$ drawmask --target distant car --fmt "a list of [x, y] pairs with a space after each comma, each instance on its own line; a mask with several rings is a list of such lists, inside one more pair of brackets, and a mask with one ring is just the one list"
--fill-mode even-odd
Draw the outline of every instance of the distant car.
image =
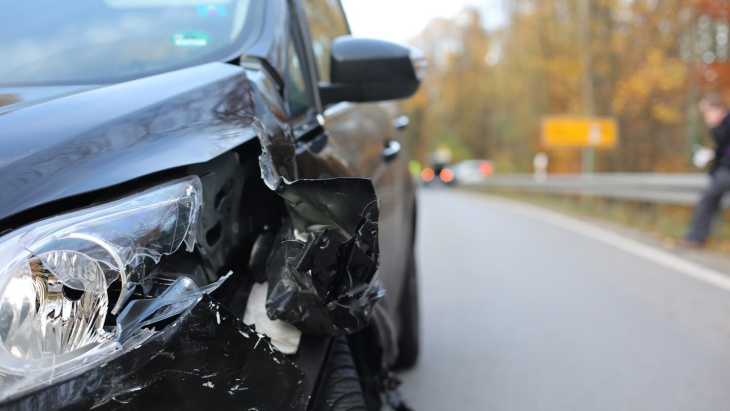
[[436, 164], [425, 168], [421, 172], [421, 180], [424, 185], [441, 184], [450, 185], [454, 183], [454, 172], [452, 168], [449, 164]]
[[466, 160], [458, 163], [453, 166], [454, 180], [455, 184], [472, 184], [480, 182], [491, 176], [494, 170], [494, 167], [491, 161], [485, 160]]
[[381, 398], [392, 391], [391, 366], [413, 366], [418, 354], [418, 308], [414, 246], [416, 216], [415, 189], [401, 145], [397, 113], [379, 101], [407, 98], [417, 90], [425, 65], [419, 54], [410, 48], [383, 41], [353, 38], [338, 0], [226, 0], [198, 3], [186, 0], [105, 0], [101, 1], [14, 1], [4, 5], [0, 25], [0, 396], [0, 407], [18, 409], [264, 409], [268, 410], [381, 409]]

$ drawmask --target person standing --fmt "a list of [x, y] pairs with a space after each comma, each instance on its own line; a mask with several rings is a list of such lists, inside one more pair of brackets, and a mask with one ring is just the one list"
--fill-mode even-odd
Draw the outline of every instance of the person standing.
[[706, 125], [710, 130], [715, 144], [715, 157], [714, 162], [710, 170], [711, 182], [704, 192], [695, 208], [692, 222], [689, 231], [680, 245], [697, 248], [703, 247], [709, 235], [713, 218], [720, 208], [720, 203], [724, 193], [730, 189], [730, 112], [721, 95], [713, 93], [705, 96], [699, 103], [699, 107]]

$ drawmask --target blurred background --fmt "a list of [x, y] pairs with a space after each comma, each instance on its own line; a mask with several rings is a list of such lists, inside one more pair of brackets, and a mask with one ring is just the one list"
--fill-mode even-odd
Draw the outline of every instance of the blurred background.
[[423, 51], [429, 61], [429, 74], [416, 96], [401, 105], [411, 124], [405, 129], [414, 177], [420, 180], [418, 253], [422, 324], [421, 360], [415, 369], [399, 373], [405, 399], [417, 409], [542, 410], [727, 410], [730, 403], [730, 224], [722, 224], [730, 215], [722, 210], [703, 250], [679, 247], [691, 220], [693, 207], [710, 181], [703, 157], [714, 146], [697, 104], [704, 94], [714, 91], [730, 101], [730, 0], [454, 0], [445, 2], [406, 0], [343, 0], [354, 35], [405, 42]]
[[[524, 200], [524, 193], [559, 193], [563, 195], [530, 195], [528, 200], [610, 218], [652, 232], [670, 246], [682, 238], [700, 191], [707, 185], [706, 170], [693, 164], [694, 155], [702, 146], [713, 148], [697, 104], [707, 92], [716, 92], [730, 100], [730, 1], [720, 0], [464, 0], [444, 2], [344, 0], [354, 35], [404, 42], [423, 50], [429, 62], [429, 75], [416, 96], [402, 105], [411, 122], [406, 131], [415, 175], [425, 168], [435, 169], [436, 181], [443, 165], [454, 166], [465, 160], [487, 160], [488, 164], [473, 161], [456, 167], [455, 183], [476, 183], [475, 177], [502, 177], [480, 185], [499, 189], [500, 194], [516, 195]], [[562, 177], [562, 187], [527, 185], [516, 176], [537, 173]], [[718, 234], [707, 243], [709, 248], [730, 253], [730, 228], [717, 227]], [[566, 176], [586, 173], [632, 173], [619, 180], [577, 181]], [[578, 204], [573, 204], [570, 194], [581, 196]], [[648, 173], [665, 175], [647, 181]], [[593, 196], [593, 204], [587, 204], [585, 194]], [[607, 198], [622, 201], [605, 203]], [[426, 170], [427, 181], [432, 170]]]
[[[386, 5], [396, 2], [359, 2], [352, 0], [345, 2], [354, 34], [407, 42], [423, 51], [430, 62], [429, 75], [417, 97], [407, 102], [405, 109], [413, 121], [408, 131], [417, 160], [426, 161], [428, 154], [443, 144], [451, 148], [454, 162], [476, 157], [491, 159], [501, 172], [531, 172], [534, 153], [544, 151], [551, 157], [549, 172], [582, 172], [581, 150], [556, 149], [540, 143], [540, 119], [547, 115], [610, 116], [619, 123], [620, 143], [610, 149], [596, 151], [593, 172], [696, 172], [691, 163], [691, 145], [702, 142], [705, 133], [697, 107], [698, 99], [707, 91], [729, 92], [730, 66], [728, 51], [730, 2], [707, 0], [519, 0], [451, 1], [447, 7], [415, 1], [402, 1], [403, 9]], [[382, 15], [393, 14], [393, 21], [368, 18], [374, 10]], [[417, 33], [397, 26], [423, 25]], [[434, 15], [419, 16], [419, 9]]]

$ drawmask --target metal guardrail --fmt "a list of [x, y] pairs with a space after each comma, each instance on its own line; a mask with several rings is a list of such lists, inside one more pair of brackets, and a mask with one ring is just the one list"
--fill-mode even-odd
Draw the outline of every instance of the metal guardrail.
[[[593, 174], [548, 175], [543, 179], [539, 179], [532, 175], [524, 174], [507, 174], [495, 175], [477, 182], [462, 182], [461, 186], [495, 188], [531, 192], [551, 193], [571, 195], [577, 195], [667, 204], [686, 205], [690, 206], [696, 203], [702, 191], [709, 185], [710, 176], [703, 173], [681, 174], [635, 173], [597, 173]], [[726, 198], [723, 207], [730, 207], [730, 198]]]

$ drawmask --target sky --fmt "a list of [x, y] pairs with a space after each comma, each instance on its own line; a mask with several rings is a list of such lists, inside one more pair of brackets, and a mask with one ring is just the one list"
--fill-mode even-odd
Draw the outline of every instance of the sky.
[[481, 10], [485, 20], [485, 25], [493, 27], [499, 25], [502, 20], [499, 4], [501, 0], [341, 0], [347, 14], [353, 35], [360, 37], [378, 38], [398, 42], [404, 42], [418, 35], [433, 18], [449, 18], [454, 16], [467, 5], [475, 6]]

